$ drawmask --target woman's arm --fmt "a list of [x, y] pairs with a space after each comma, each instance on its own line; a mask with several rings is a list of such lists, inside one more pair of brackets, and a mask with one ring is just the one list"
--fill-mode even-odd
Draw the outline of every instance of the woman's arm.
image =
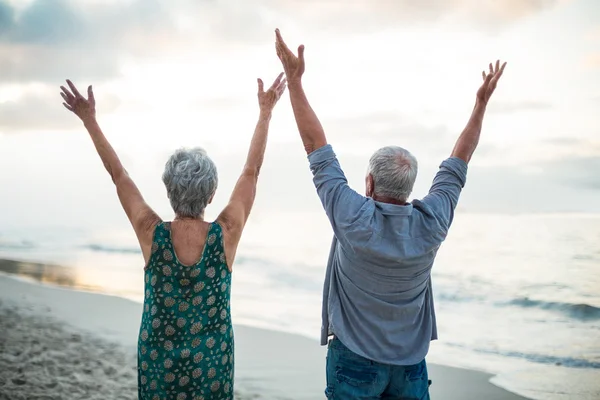
[[88, 89], [88, 100], [82, 96], [71, 81], [67, 80], [70, 90], [61, 85], [62, 91], [61, 95], [65, 101], [64, 106], [78, 116], [83, 122], [106, 169], [110, 175], [116, 187], [119, 199], [133, 227], [141, 247], [146, 264], [151, 255], [152, 238], [154, 226], [161, 220], [156, 214], [146, 203], [137, 187], [124, 168], [113, 148], [104, 135], [96, 119], [94, 94], [90, 85]]
[[245, 165], [233, 191], [228, 204], [219, 216], [217, 220], [226, 232], [225, 239], [225, 249], [229, 268], [231, 271], [237, 248], [242, 232], [250, 213], [255, 199], [257, 183], [265, 152], [268, 134], [268, 130], [273, 108], [285, 90], [286, 84], [281, 73], [270, 88], [265, 93], [262, 80], [258, 79], [258, 97], [260, 109], [259, 119], [252, 138]]

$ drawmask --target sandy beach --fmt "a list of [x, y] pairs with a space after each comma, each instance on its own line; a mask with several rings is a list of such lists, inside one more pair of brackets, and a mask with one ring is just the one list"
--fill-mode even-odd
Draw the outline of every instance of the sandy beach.
[[[142, 305], [122, 298], [38, 284], [3, 274], [0, 278], [0, 387], [0, 399], [137, 399], [135, 350]], [[236, 399], [323, 399], [325, 350], [314, 340], [295, 335], [236, 325]], [[433, 384], [431, 390], [432, 399], [466, 399], [510, 400], [523, 399], [489, 383], [490, 375], [474, 371], [431, 365], [430, 374]]]

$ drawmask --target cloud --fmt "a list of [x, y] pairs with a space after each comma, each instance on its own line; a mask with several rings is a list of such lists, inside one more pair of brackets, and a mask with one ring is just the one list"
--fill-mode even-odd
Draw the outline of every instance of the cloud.
[[600, 176], [597, 171], [600, 171], [600, 156], [596, 157], [568, 158], [553, 162], [546, 163], [543, 167], [545, 173], [549, 178], [566, 186], [577, 188], [600, 191]]
[[564, 137], [557, 137], [553, 138], [545, 139], [544, 142], [551, 145], [562, 146], [580, 146], [589, 143], [586, 141], [584, 141], [578, 138]]
[[600, 68], [600, 52], [595, 52], [597, 53], [590, 53], [585, 56], [583, 62], [584, 67], [588, 69], [596, 69]]
[[591, 41], [600, 41], [600, 26], [597, 26], [597, 27], [590, 29], [586, 34], [586, 39], [590, 40]]
[[0, 1], [0, 35], [9, 30], [13, 24], [14, 16], [14, 12], [13, 8], [9, 5], [5, 3]]
[[[0, 103], [0, 133], [17, 133], [25, 131], [48, 131], [67, 130], [81, 127], [79, 120], [64, 108], [57, 89], [53, 93], [34, 94], [30, 93], [23, 96], [14, 101]], [[102, 112], [110, 112], [115, 110], [119, 106], [119, 101], [117, 97], [110, 95], [99, 96], [97, 101], [102, 104]]]
[[382, 111], [382, 112], [331, 119], [324, 119], [323, 124], [328, 136], [332, 141], [337, 142], [344, 146], [352, 146], [362, 151], [367, 145], [374, 149], [387, 145], [397, 145], [405, 148], [417, 155], [425, 155], [435, 157], [450, 152], [458, 134], [452, 134], [445, 125], [426, 125], [403, 113], [391, 111]]
[[541, 111], [550, 110], [554, 107], [551, 103], [542, 101], [526, 100], [521, 101], [505, 102], [500, 101], [496, 101], [491, 104], [489, 108], [489, 113], [500, 114], [508, 114], [517, 112], [530, 111]]
[[350, 31], [378, 29], [385, 27], [397, 27], [398, 23], [409, 24], [425, 23], [444, 20], [466, 23], [485, 29], [496, 29], [532, 14], [553, 6], [560, 1], [554, 0], [429, 0], [421, 1], [405, 0], [387, 1], [357, 0], [349, 2], [342, 0], [263, 0], [269, 8], [288, 15], [292, 13], [295, 19], [320, 29]]
[[118, 76], [121, 66], [128, 61], [146, 58], [160, 59], [168, 54], [188, 54], [203, 48], [220, 51], [229, 46], [271, 43], [273, 28], [289, 26], [319, 35], [326, 30], [348, 33], [361, 33], [388, 28], [397, 29], [398, 23], [411, 24], [456, 19], [468, 21], [482, 28], [502, 26], [554, 5], [557, 0], [435, 0], [423, 1], [401, 0], [357, 0], [350, 2], [339, 0], [260, 0], [249, 2], [233, 1], [147, 0], [114, 1], [106, 3], [65, 0], [35, 0], [20, 8], [13, 7], [7, 0], [0, 0], [0, 83], [37, 81], [54, 82], [68, 75], [75, 79], [84, 78], [97, 81]]
[[[538, 148], [542, 152], [554, 154], [556, 159], [584, 159], [600, 157], [600, 141], [596, 139], [576, 137], [557, 137], [544, 140]], [[549, 144], [549, 148], [545, 146]]]
[[[464, 211], [475, 212], [525, 213], [536, 212], [600, 212], [600, 177], [596, 172], [600, 167], [600, 156], [579, 158], [573, 157], [559, 159], [537, 164], [514, 166], [470, 166], [466, 186], [459, 205]], [[294, 146], [279, 146], [268, 149], [259, 186], [257, 203], [261, 205], [262, 210], [277, 211], [294, 211], [321, 212], [321, 206], [316, 195], [302, 146], [299, 142]], [[360, 193], [364, 193], [364, 178], [371, 149], [365, 149], [362, 154], [349, 153], [334, 143], [338, 157], [351, 186]], [[420, 160], [419, 173], [413, 194], [414, 198], [422, 198], [427, 192], [440, 163], [448, 154], [437, 159]], [[225, 170], [227, 166], [219, 162], [220, 170]], [[220, 193], [224, 197], [230, 193]]]
[[65, 0], [35, 0], [22, 10], [13, 9], [6, 1], [0, 0], [0, 18], [3, 22], [0, 31], [0, 83], [28, 82], [32, 81], [45, 82], [62, 80], [66, 74], [76, 79], [83, 76], [94, 79], [111, 78], [118, 74], [121, 62], [128, 57], [140, 57], [157, 52], [166, 45], [160, 39], [165, 33], [173, 31], [175, 26], [169, 17], [168, 9], [158, 0], [137, 0], [127, 3], [113, 3], [106, 5], [77, 3]]

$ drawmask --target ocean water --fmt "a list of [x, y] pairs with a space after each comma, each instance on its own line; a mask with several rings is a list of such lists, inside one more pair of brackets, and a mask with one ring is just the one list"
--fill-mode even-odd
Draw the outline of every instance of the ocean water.
[[[428, 361], [441, 364], [477, 369], [494, 374], [493, 383], [533, 399], [600, 399], [600, 215], [564, 214], [524, 215], [494, 215], [458, 213], [448, 238], [441, 248], [434, 267], [433, 281], [440, 340], [432, 343]], [[320, 330], [320, 312], [322, 283], [332, 234], [323, 215], [294, 214], [290, 215], [259, 215], [247, 226], [234, 268], [232, 311], [235, 322], [305, 335], [317, 340]], [[142, 270], [143, 262], [132, 231], [125, 227], [109, 230], [64, 229], [42, 227], [28, 230], [0, 228], [0, 257], [58, 265], [11, 264], [9, 272], [32, 277], [43, 282], [69, 286], [122, 296], [141, 301], [143, 293]]]

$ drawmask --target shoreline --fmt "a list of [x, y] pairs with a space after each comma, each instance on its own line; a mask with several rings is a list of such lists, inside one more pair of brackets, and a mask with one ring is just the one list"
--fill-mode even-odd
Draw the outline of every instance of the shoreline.
[[[88, 291], [83, 291], [54, 284], [49, 285], [30, 277], [26, 278], [3, 272], [0, 276], [0, 315], [6, 318], [5, 314], [12, 313], [12, 318], [18, 315], [17, 325], [35, 325], [29, 331], [39, 330], [40, 335], [49, 330], [59, 336], [63, 335], [67, 343], [73, 335], [80, 335], [95, 346], [100, 342], [99, 348], [121, 347], [129, 356], [121, 359], [114, 368], [127, 371], [119, 389], [126, 392], [136, 385], [135, 354], [142, 307], [141, 303], [121, 297]], [[324, 398], [326, 348], [319, 345], [317, 341], [300, 335], [234, 324], [236, 343], [236, 398], [307, 399]], [[431, 398], [458, 399], [521, 400], [526, 399], [490, 383], [493, 375], [480, 371], [430, 364]], [[0, 374], [0, 384], [17, 385]], [[75, 365], [67, 364], [59, 366], [64, 369], [71, 367], [76, 375], [80, 376]], [[10, 348], [2, 349], [0, 359], [10, 356]], [[23, 368], [23, 366], [13, 365], [5, 371]], [[6, 341], [5, 333], [0, 333], [0, 340]], [[39, 342], [41, 337], [34, 337], [33, 343]], [[55, 326], [61, 326], [63, 330], [57, 331]], [[111, 360], [101, 360], [110, 364]], [[114, 383], [120, 380], [110, 379]]]

